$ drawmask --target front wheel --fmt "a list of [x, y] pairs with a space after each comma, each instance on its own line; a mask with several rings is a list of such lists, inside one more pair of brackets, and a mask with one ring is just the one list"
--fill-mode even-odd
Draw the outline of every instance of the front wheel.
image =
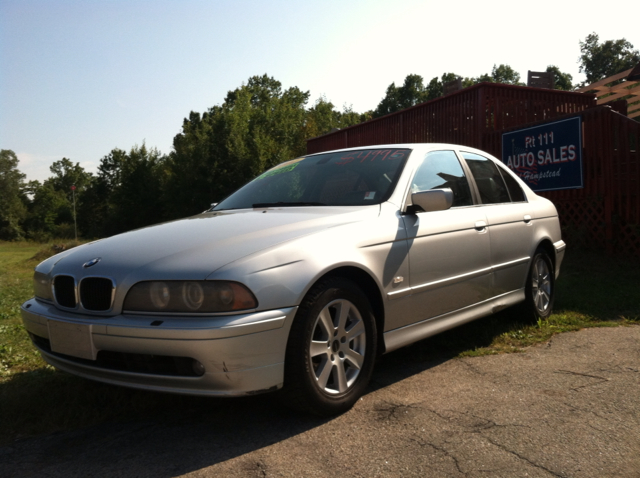
[[547, 253], [538, 248], [532, 262], [527, 281], [526, 290], [526, 299], [525, 306], [530, 314], [535, 320], [540, 319], [547, 319], [551, 314], [554, 300], [555, 280], [553, 265]]
[[377, 342], [376, 325], [367, 297], [354, 283], [345, 279], [335, 278], [322, 281], [311, 289], [301, 304], [291, 328], [285, 359], [285, 381], [283, 393], [287, 402], [295, 408], [324, 416], [339, 414], [349, 409], [364, 392], [371, 376], [375, 359]]

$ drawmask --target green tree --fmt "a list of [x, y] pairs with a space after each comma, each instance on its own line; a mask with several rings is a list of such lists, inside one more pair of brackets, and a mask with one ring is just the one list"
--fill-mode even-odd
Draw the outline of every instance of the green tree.
[[122, 165], [127, 161], [127, 152], [116, 148], [101, 159], [97, 175], [91, 178], [84, 191], [79, 201], [78, 208], [78, 225], [84, 236], [92, 238], [98, 238], [112, 235], [118, 231], [117, 219], [112, 195], [114, 190], [120, 186]]
[[[283, 90], [280, 82], [271, 77], [264, 75], [251, 77], [247, 84], [229, 92], [223, 104], [211, 108], [203, 114], [191, 112], [189, 118], [184, 120], [182, 132], [174, 138], [174, 149], [167, 162], [165, 195], [172, 199], [167, 202], [169, 217], [178, 217], [199, 212], [215, 201], [219, 201], [234, 190], [263, 171], [281, 162], [306, 153], [307, 115], [305, 107], [310, 94], [294, 87]], [[321, 122], [323, 127], [333, 120], [324, 118]], [[322, 104], [318, 110], [318, 121], [321, 115]], [[315, 126], [314, 133], [320, 130]]]
[[561, 71], [558, 67], [553, 65], [549, 65], [545, 71], [554, 73], [554, 89], [566, 91], [571, 91], [575, 88], [572, 83], [573, 78], [571, 74], [565, 73]]
[[323, 96], [316, 101], [312, 107], [307, 110], [306, 115], [304, 133], [305, 139], [316, 137], [330, 132], [336, 129], [340, 129], [364, 122], [368, 117], [364, 114], [359, 114], [353, 111], [351, 107], [344, 106], [342, 112], [336, 110], [333, 104]]
[[50, 166], [50, 171], [54, 175], [47, 180], [55, 190], [64, 191], [70, 202], [73, 198], [72, 186], [76, 186], [75, 195], [81, 195], [82, 192], [89, 183], [92, 175], [84, 170], [79, 163], [74, 164], [67, 157], [55, 162]]
[[[75, 236], [74, 215], [74, 195], [77, 204], [82, 203], [82, 197], [87, 186], [91, 181], [92, 175], [84, 170], [78, 163], [74, 163], [66, 157], [51, 164], [50, 169], [52, 176], [42, 183], [36, 182], [30, 182], [27, 189], [29, 194], [33, 199], [30, 203], [28, 215], [25, 225], [29, 237], [39, 240], [46, 240], [57, 237], [64, 238], [70, 238]], [[75, 192], [71, 189], [75, 185]]]
[[36, 182], [30, 182], [30, 188], [33, 193], [33, 198], [29, 206], [29, 212], [24, 224], [29, 238], [42, 241], [48, 240], [58, 237], [73, 237], [72, 215], [70, 203], [64, 191], [55, 189], [53, 185], [50, 181], [46, 181], [41, 185]]
[[0, 239], [5, 240], [13, 240], [22, 238], [24, 233], [22, 226], [22, 221], [26, 218], [27, 210], [25, 205], [26, 197], [23, 190], [25, 175], [17, 169], [18, 159], [15, 153], [11, 150], [3, 150], [0, 150]]
[[478, 77], [473, 80], [474, 83], [488, 82], [522, 86], [527, 86], [520, 81], [520, 74], [514, 71], [513, 68], [508, 65], [502, 64], [498, 65], [494, 65], [490, 74], [484, 74]]
[[[427, 100], [435, 99], [444, 95], [444, 85], [461, 77], [454, 73], [449, 72], [444, 74], [439, 78], [435, 77], [431, 80], [427, 86]], [[462, 82], [463, 87], [471, 86], [473, 83], [469, 78], [465, 78]]]
[[405, 79], [403, 85], [399, 87], [395, 87], [395, 82], [390, 85], [387, 89], [385, 96], [374, 111], [373, 116], [380, 117], [415, 105], [427, 101], [428, 97], [428, 93], [427, 89], [424, 85], [424, 81], [421, 75], [414, 74], [409, 74]]
[[398, 91], [398, 99], [403, 108], [407, 108], [426, 101], [426, 89], [424, 85], [422, 76], [415, 74], [409, 74], [405, 79], [403, 84]]
[[[373, 118], [373, 110], [367, 111], [363, 113], [359, 113], [353, 110], [352, 105], [343, 105], [343, 109], [342, 112], [337, 112], [339, 118], [340, 128], [344, 128], [358, 124], [369, 120]], [[310, 138], [308, 135], [306, 139]]]
[[586, 80], [583, 85], [588, 85], [631, 68], [640, 63], [640, 52], [634, 49], [633, 45], [624, 38], [617, 40], [610, 40], [600, 43], [598, 35], [594, 32], [586, 37], [585, 41], [580, 43], [581, 55], [579, 59], [579, 71], [584, 72], [586, 76]]
[[383, 116], [400, 110], [401, 109], [399, 100], [398, 96], [398, 89], [396, 86], [394, 82], [388, 86], [385, 95], [376, 108], [373, 115], [375, 118]]
[[155, 148], [148, 149], [144, 143], [141, 147], [136, 146], [131, 149], [128, 155], [123, 157], [119, 173], [119, 181], [112, 190], [110, 201], [112, 206], [111, 215], [108, 222], [113, 229], [106, 232], [118, 233], [160, 222], [165, 218], [163, 203], [161, 202], [163, 185], [164, 163], [167, 159]]
[[103, 237], [160, 222], [165, 218], [164, 207], [162, 201], [166, 157], [154, 148], [149, 149], [144, 145], [132, 147], [129, 153], [116, 148], [108, 155], [102, 158], [96, 177], [92, 178], [83, 193], [78, 209], [78, 223], [83, 235], [90, 237]]

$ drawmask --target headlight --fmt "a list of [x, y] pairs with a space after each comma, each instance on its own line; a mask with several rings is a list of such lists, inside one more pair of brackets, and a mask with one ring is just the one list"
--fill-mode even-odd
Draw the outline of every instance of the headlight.
[[130, 311], [188, 313], [211, 313], [243, 310], [256, 308], [258, 304], [256, 298], [247, 287], [237, 282], [221, 281], [151, 281], [137, 283], [129, 290], [124, 303], [124, 310]]
[[166, 283], [162, 282], [150, 282], [149, 285], [149, 298], [152, 304], [155, 308], [160, 310], [165, 308], [168, 306], [170, 298], [170, 292], [169, 287]]
[[36, 271], [35, 270], [33, 278], [34, 292], [35, 297], [49, 301], [53, 300], [52, 290], [50, 278], [47, 274]]

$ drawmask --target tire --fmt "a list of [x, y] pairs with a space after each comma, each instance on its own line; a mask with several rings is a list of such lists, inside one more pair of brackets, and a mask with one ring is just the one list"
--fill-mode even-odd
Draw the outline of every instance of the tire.
[[538, 249], [535, 254], [529, 272], [526, 285], [526, 291], [525, 309], [529, 316], [535, 320], [541, 319], [545, 320], [551, 315], [555, 296], [555, 276], [552, 262], [548, 255], [545, 251]]
[[341, 277], [321, 281], [309, 291], [299, 308], [291, 328], [285, 358], [285, 377], [283, 396], [288, 405], [296, 409], [322, 416], [329, 416], [346, 412], [364, 393], [372, 373], [377, 350], [377, 336], [376, 325], [367, 296], [353, 283]]

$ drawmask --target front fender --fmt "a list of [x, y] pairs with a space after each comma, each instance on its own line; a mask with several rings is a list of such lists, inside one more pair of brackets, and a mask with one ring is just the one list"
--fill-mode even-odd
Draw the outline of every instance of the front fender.
[[355, 267], [369, 275], [377, 285], [381, 297], [403, 285], [394, 279], [398, 277], [408, 277], [408, 259], [406, 239], [402, 222], [398, 214], [386, 214], [367, 221], [339, 226], [281, 244], [229, 264], [210, 275], [208, 279], [237, 280], [247, 285], [257, 297], [260, 310], [278, 307], [299, 305], [308, 291], [320, 278], [334, 270], [343, 267]]

